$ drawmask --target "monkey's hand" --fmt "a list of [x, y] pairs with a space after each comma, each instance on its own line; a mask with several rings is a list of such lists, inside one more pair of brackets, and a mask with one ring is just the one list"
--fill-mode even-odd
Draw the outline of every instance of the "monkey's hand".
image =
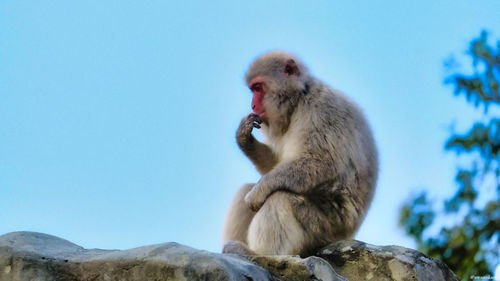
[[252, 134], [253, 128], [261, 128], [260, 124], [263, 122], [257, 114], [252, 113], [247, 116], [243, 118], [240, 124], [236, 133], [236, 137], [237, 143], [239, 147], [242, 151], [253, 163], [256, 167], [260, 174], [264, 174], [268, 173], [277, 163], [277, 158], [271, 149], [265, 144], [258, 141]]
[[261, 128], [260, 124], [263, 122], [257, 114], [252, 113], [241, 120], [236, 136], [238, 145], [243, 151], [248, 150], [249, 146], [253, 144], [255, 140], [251, 133], [252, 133], [253, 128]]
[[252, 187], [252, 188], [247, 194], [244, 199], [249, 208], [256, 212], [261, 208], [267, 198], [268, 194], [265, 193], [263, 188], [261, 187], [260, 182], [256, 184]]

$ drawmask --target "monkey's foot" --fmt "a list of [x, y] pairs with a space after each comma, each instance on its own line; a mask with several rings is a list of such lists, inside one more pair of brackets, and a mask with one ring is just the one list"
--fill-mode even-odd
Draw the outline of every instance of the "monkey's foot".
[[255, 255], [255, 253], [251, 250], [243, 243], [236, 241], [228, 241], [223, 247], [222, 253], [227, 254], [235, 254], [247, 256], [250, 255]]

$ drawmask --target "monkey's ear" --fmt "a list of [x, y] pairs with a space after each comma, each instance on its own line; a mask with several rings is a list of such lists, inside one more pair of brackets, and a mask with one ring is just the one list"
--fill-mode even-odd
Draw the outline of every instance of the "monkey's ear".
[[285, 65], [284, 72], [287, 77], [294, 75], [299, 76], [300, 73], [298, 68], [294, 60], [292, 59], [290, 59], [286, 61]]

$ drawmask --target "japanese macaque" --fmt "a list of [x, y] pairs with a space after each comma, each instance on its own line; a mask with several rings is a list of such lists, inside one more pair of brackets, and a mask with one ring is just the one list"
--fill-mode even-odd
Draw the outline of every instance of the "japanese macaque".
[[[369, 124], [358, 106], [342, 93], [333, 89], [310, 74], [308, 69], [296, 56], [283, 52], [270, 52], [256, 59], [246, 74], [246, 82], [253, 95], [252, 112], [241, 121], [236, 136], [238, 146], [253, 163], [262, 177], [256, 184], [244, 184], [236, 193], [229, 207], [223, 231], [223, 253], [235, 253], [245, 255], [291, 255], [310, 256], [321, 248], [335, 241], [352, 238], [363, 220], [374, 195], [378, 171], [378, 160], [377, 151]], [[261, 128], [265, 141], [260, 143], [252, 134], [253, 128]]]

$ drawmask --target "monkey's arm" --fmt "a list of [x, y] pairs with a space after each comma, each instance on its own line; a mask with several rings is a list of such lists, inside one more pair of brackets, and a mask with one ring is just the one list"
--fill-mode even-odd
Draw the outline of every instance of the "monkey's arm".
[[266, 145], [262, 143], [257, 140], [252, 136], [252, 141], [253, 143], [249, 145], [244, 148], [240, 147], [245, 154], [252, 162], [256, 167], [256, 168], [261, 175], [268, 173], [277, 163], [276, 158], [270, 148]]
[[276, 157], [270, 148], [266, 145], [258, 141], [251, 133], [254, 127], [260, 128], [259, 123], [261, 122], [258, 116], [254, 114], [250, 114], [242, 120], [238, 129], [236, 137], [237, 139], [237, 143], [240, 148], [244, 153], [253, 163], [260, 174], [265, 174], [269, 172], [277, 163]]
[[259, 210], [269, 195], [278, 190], [288, 190], [297, 194], [302, 194], [310, 190], [311, 188], [327, 181], [333, 180], [332, 172], [332, 166], [320, 158], [310, 157], [302, 157], [293, 161], [281, 164], [264, 176], [260, 180], [245, 197], [246, 203], [254, 210]]

